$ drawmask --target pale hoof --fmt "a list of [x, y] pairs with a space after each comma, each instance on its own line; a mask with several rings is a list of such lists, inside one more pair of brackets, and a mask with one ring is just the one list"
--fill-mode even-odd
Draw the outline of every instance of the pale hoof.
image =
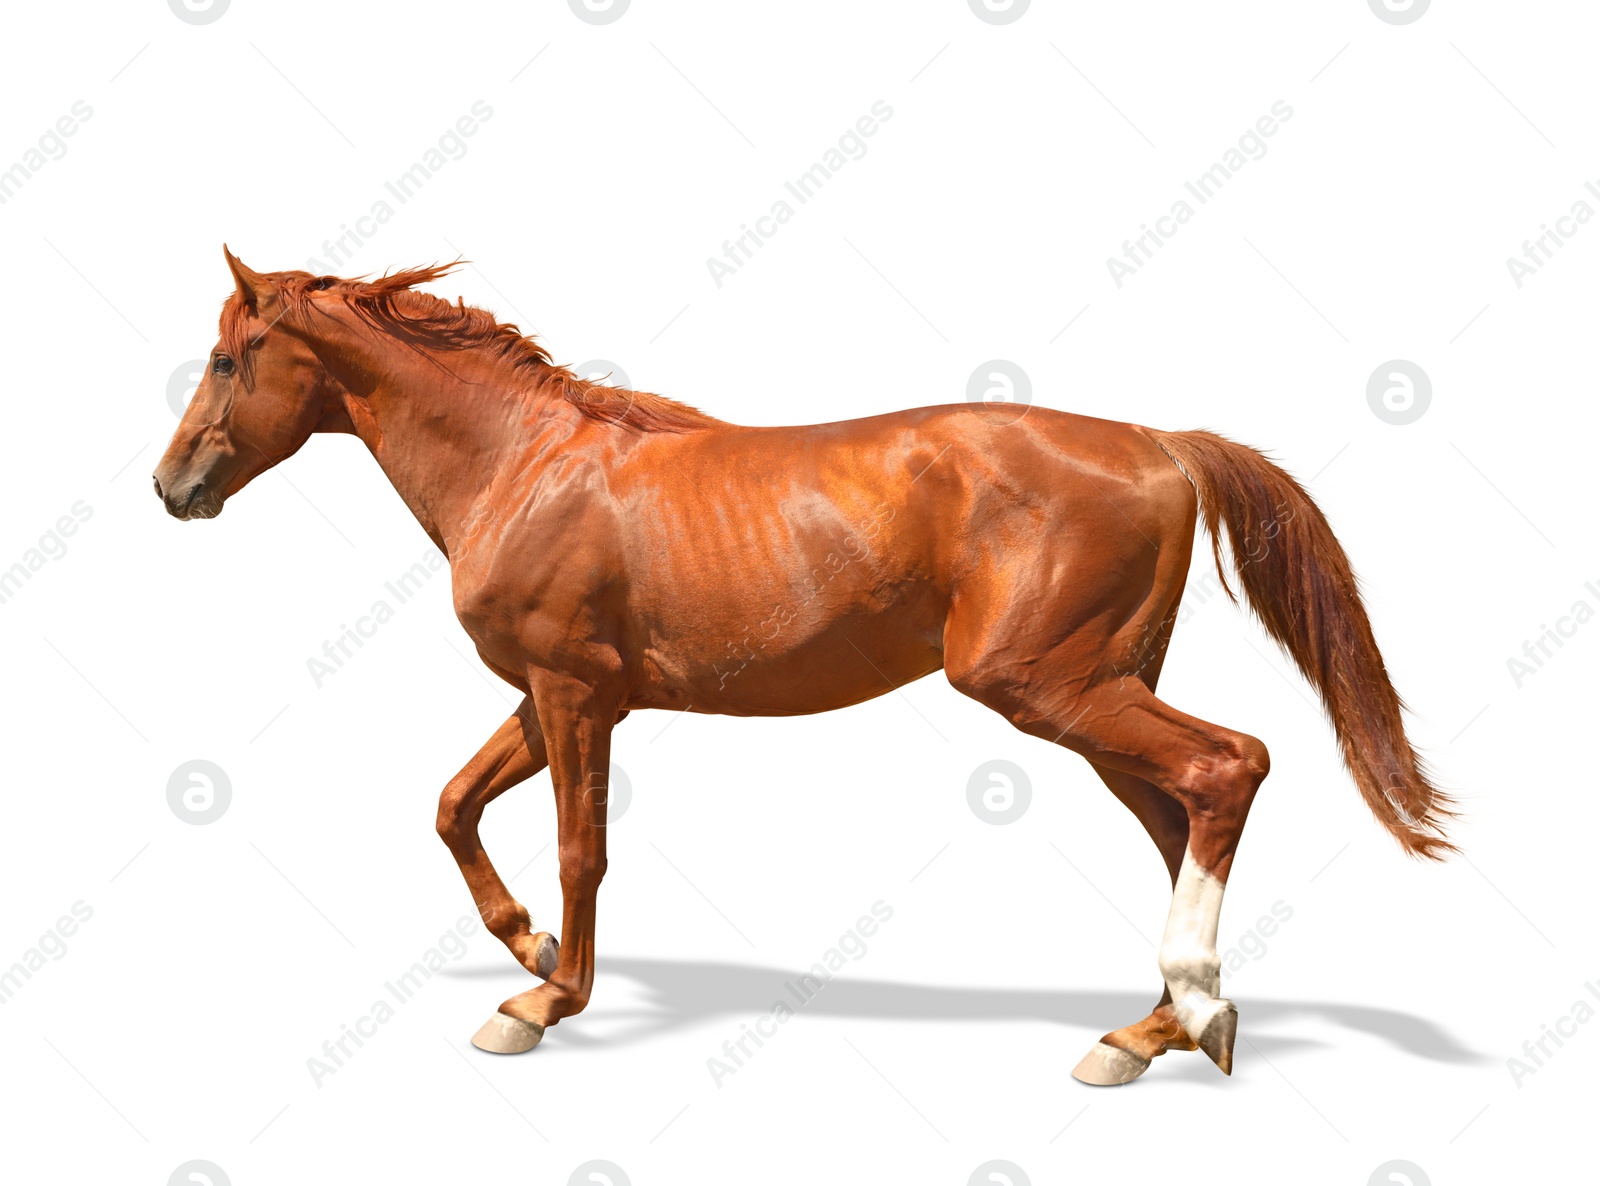
[[538, 1044], [542, 1038], [545, 1027], [498, 1012], [472, 1037], [472, 1044], [481, 1050], [499, 1054], [516, 1054], [526, 1052]]
[[1075, 1079], [1088, 1085], [1107, 1086], [1123, 1085], [1137, 1078], [1147, 1070], [1151, 1063], [1131, 1052], [1102, 1042], [1098, 1042], [1074, 1069], [1072, 1074]]
[[1192, 999], [1175, 1009], [1187, 1034], [1225, 1074], [1231, 1075], [1233, 1052], [1238, 1023], [1237, 1010], [1232, 1002], [1223, 998]]
[[534, 936], [537, 943], [535, 957], [535, 974], [542, 979], [547, 979], [557, 966], [559, 953], [558, 942], [554, 936], [548, 933], [540, 933]]

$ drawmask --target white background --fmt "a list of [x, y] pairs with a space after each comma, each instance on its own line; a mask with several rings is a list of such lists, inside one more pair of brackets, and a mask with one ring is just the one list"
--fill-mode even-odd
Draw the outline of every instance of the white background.
[[[1433, 1183], [1553, 1180], [1591, 1118], [1600, 1025], [1584, 1025], [1519, 1085], [1506, 1064], [1600, 979], [1591, 908], [1593, 670], [1600, 625], [1585, 622], [1519, 687], [1506, 662], [1581, 600], [1600, 609], [1593, 526], [1595, 224], [1518, 288], [1504, 263], [1600, 179], [1593, 141], [1594, 13], [1582, 5], [1437, 4], [1413, 25], [1385, 24], [1364, 3], [1117, 6], [1045, 3], [997, 27], [958, 1], [764, 6], [639, 1], [614, 25], [584, 24], [560, 0], [464, 6], [235, 2], [219, 21], [196, 27], [153, 1], [11, 10], [0, 126], [0, 168], [18, 161], [78, 99], [94, 114], [0, 209], [7, 385], [0, 567], [10, 567], [80, 500], [93, 515], [0, 609], [6, 726], [0, 968], [18, 959], [79, 900], [94, 914], [0, 1009], [7, 1178], [157, 1184], [195, 1158], [244, 1183], [457, 1180], [564, 1183], [581, 1163], [604, 1158], [634, 1182], [965, 1182], [981, 1163], [1004, 1158], [1033, 1181], [1362, 1182], [1391, 1158], [1413, 1161]], [[484, 933], [320, 1087], [306, 1067], [472, 904], [432, 825], [437, 793], [516, 701], [469, 657], [441, 574], [319, 689], [306, 662], [431, 547], [357, 440], [320, 437], [204, 524], [169, 519], [147, 477], [174, 427], [168, 376], [210, 348], [227, 281], [222, 241], [260, 270], [305, 266], [481, 98], [494, 116], [346, 265], [349, 274], [467, 256], [438, 290], [536, 330], [560, 360], [613, 359], [634, 382], [742, 423], [812, 423], [959, 399], [979, 362], [1009, 358], [1030, 375], [1037, 404], [1168, 428], [1211, 427], [1267, 449], [1312, 488], [1353, 558], [1416, 741], [1463, 800], [1462, 860], [1408, 863], [1358, 800], [1311, 693], [1243, 613], [1192, 588], [1160, 690], [1175, 705], [1265, 739], [1274, 757], [1229, 884], [1221, 944], [1233, 948], [1278, 901], [1293, 915], [1225, 985], [1242, 1018], [1233, 1079], [1196, 1054], [1170, 1054], [1125, 1091], [1084, 1088], [1068, 1072], [1099, 1035], [1143, 1016], [1160, 991], [1154, 952], [1169, 894], [1155, 849], [1079, 758], [1023, 736], [934, 677], [849, 711], [781, 722], [637, 713], [615, 735], [634, 801], [612, 830], [593, 1003], [520, 1059], [479, 1054], [467, 1038], [528, 976]], [[560, 921], [546, 775], [490, 809], [487, 848], [542, 925]], [[706, 1064], [879, 899], [895, 914], [825, 991], [719, 1087]], [[705, 264], [881, 99], [894, 115], [827, 187], [720, 289]], [[1105, 264], [1281, 99], [1295, 112], [1248, 165], [1120, 289]], [[1034, 798], [1020, 821], [993, 827], [967, 807], [967, 776], [996, 757], [1026, 769]], [[167, 807], [168, 775], [198, 757], [227, 771], [233, 802], [217, 823], [193, 827]], [[1433, 403], [1414, 424], [1389, 425], [1367, 406], [1367, 376], [1399, 357], [1432, 377]]]

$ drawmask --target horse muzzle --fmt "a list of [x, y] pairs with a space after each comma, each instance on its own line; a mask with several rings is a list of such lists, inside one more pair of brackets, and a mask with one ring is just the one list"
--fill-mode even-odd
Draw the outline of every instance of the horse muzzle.
[[157, 473], [153, 478], [155, 492], [162, 501], [169, 514], [181, 520], [204, 519], [213, 518], [220, 514], [224, 501], [221, 495], [205, 481], [189, 483], [179, 481], [164, 484]]

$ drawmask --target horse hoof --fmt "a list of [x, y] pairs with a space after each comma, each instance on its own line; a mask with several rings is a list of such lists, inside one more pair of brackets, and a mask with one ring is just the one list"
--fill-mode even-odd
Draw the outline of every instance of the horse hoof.
[[1187, 1011], [1182, 1015], [1185, 1031], [1224, 1074], [1231, 1075], [1233, 1052], [1237, 1032], [1238, 1018], [1236, 1007], [1231, 1001], [1220, 998], [1212, 998], [1196, 1009]]
[[553, 935], [546, 932], [534, 936], [536, 942], [535, 963], [535, 974], [542, 979], [547, 979], [557, 966], [559, 951], [558, 942]]
[[1150, 1065], [1148, 1061], [1129, 1051], [1099, 1041], [1073, 1070], [1072, 1074], [1075, 1079], [1086, 1084], [1100, 1086], [1114, 1086], [1126, 1084], [1143, 1074]]
[[481, 1050], [499, 1054], [514, 1054], [526, 1052], [538, 1044], [546, 1027], [498, 1012], [472, 1037], [472, 1044]]

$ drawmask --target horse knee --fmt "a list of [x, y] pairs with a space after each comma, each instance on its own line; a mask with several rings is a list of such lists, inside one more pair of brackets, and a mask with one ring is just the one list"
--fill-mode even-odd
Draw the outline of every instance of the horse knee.
[[452, 781], [442, 792], [439, 800], [436, 818], [436, 831], [445, 844], [454, 852], [462, 847], [476, 821], [469, 807], [473, 790], [471, 786]]
[[608, 862], [604, 856], [593, 852], [586, 846], [563, 847], [559, 857], [560, 881], [564, 895], [581, 897], [591, 895], [597, 891], [606, 871]]

